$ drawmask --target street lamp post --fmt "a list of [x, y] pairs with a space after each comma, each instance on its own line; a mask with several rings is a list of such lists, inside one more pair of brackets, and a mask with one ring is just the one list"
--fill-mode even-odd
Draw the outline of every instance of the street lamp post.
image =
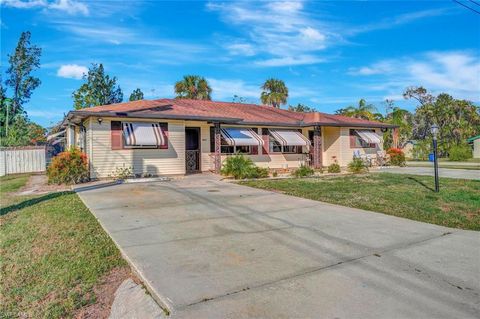
[[437, 142], [437, 137], [439, 129], [439, 127], [435, 124], [431, 126], [431, 131], [433, 138], [433, 146], [434, 164], [435, 184], [435, 192], [439, 192], [439, 184], [438, 165], [438, 161]]

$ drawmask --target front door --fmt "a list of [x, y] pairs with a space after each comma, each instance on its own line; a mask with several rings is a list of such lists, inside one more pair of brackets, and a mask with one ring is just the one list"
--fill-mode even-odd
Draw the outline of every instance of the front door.
[[186, 152], [185, 156], [186, 166], [186, 173], [194, 173], [200, 171], [200, 128], [196, 127], [185, 127], [185, 142]]

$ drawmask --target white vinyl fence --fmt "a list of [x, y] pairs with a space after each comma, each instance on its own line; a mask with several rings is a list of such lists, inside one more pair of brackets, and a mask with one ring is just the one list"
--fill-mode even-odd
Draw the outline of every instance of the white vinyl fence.
[[44, 172], [46, 169], [46, 151], [45, 146], [30, 146], [26, 147], [12, 147], [0, 148], [0, 176], [19, 173], [40, 172]]

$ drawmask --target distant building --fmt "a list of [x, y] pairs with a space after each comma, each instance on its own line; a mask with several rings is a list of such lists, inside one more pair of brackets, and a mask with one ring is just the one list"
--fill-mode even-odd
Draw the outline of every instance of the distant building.
[[473, 146], [473, 158], [480, 158], [480, 135], [477, 136], [473, 137], [472, 137], [468, 139], [467, 140], [468, 143]]

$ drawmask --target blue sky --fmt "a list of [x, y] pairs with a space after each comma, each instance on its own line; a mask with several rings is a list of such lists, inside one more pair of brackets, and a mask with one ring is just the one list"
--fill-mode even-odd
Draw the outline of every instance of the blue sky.
[[[103, 63], [108, 73], [117, 77], [126, 99], [135, 87], [140, 87], [148, 99], [173, 96], [173, 84], [185, 74], [197, 74], [206, 77], [213, 89], [213, 100], [231, 101], [235, 94], [256, 103], [260, 94], [260, 86], [267, 77], [283, 78], [290, 90], [289, 104], [303, 103], [324, 112], [333, 112], [337, 109], [357, 102], [362, 97], [383, 111], [382, 101], [386, 98], [394, 99], [403, 107], [413, 110], [415, 104], [402, 98], [402, 93], [406, 86], [422, 85], [435, 93], [444, 92], [476, 102], [480, 101], [480, 15], [449, 1], [331, 1], [257, 2], [238, 1], [186, 2], [164, 1], [147, 1], [1, 0], [1, 65], [4, 73], [8, 54], [12, 52], [22, 31], [32, 31], [32, 42], [42, 47], [41, 69], [35, 73], [43, 81], [25, 107], [31, 119], [45, 126], [51, 125], [72, 109], [71, 93], [82, 84], [81, 76], [91, 63]], [[480, 7], [473, 2], [463, 1], [478, 11]]]

